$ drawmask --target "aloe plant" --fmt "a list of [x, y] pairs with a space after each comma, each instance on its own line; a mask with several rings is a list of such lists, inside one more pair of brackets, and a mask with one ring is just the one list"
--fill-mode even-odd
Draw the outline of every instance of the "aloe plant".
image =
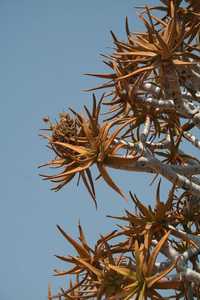
[[[150, 173], [160, 178], [157, 189], [154, 207], [148, 206], [130, 192], [130, 197], [133, 202], [133, 211], [127, 211], [124, 216], [109, 216], [123, 222], [118, 228], [97, 240], [93, 248], [88, 244], [81, 225], [79, 225], [79, 243], [58, 226], [58, 229], [68, 243], [72, 245], [77, 253], [76, 257], [57, 255], [58, 259], [71, 264], [71, 268], [63, 271], [55, 270], [55, 276], [69, 276], [69, 285], [53, 295], [49, 286], [48, 299], [58, 299], [62, 300], [73, 299], [135, 299], [139, 300], [152, 299], [166, 299], [200, 299], [200, 267], [199, 262], [200, 240], [200, 162], [198, 157], [191, 154], [192, 148], [200, 149], [200, 140], [198, 134], [200, 127], [200, 47], [199, 43], [200, 31], [200, 1], [184, 0], [160, 0], [160, 5], [152, 7], [142, 7], [140, 13], [140, 18], [145, 27], [146, 31], [138, 33], [131, 32], [126, 17], [126, 26], [127, 41], [120, 41], [112, 31], [114, 49], [113, 53], [104, 56], [104, 63], [112, 70], [108, 74], [86, 74], [106, 80], [97, 87], [92, 87], [89, 91], [104, 90], [99, 101], [93, 93], [93, 106], [90, 111], [85, 105], [83, 114], [71, 110], [61, 114], [59, 119], [55, 124], [48, 118], [44, 119], [49, 135], [42, 135], [47, 139], [49, 147], [54, 155], [54, 159], [42, 166], [53, 167], [59, 171], [53, 175], [41, 174], [42, 178], [53, 183], [53, 190], [58, 191], [77, 176], [81, 179], [96, 207], [97, 205], [94, 176], [91, 168], [94, 164], [105, 183], [122, 197], [126, 198], [125, 193], [119, 185], [114, 181], [109, 173], [110, 168], [135, 172]], [[168, 180], [171, 184], [168, 196], [161, 201], [160, 194], [161, 178]], [[102, 109], [107, 110], [106, 119], [102, 120]], [[183, 151], [183, 143], [191, 152]]]

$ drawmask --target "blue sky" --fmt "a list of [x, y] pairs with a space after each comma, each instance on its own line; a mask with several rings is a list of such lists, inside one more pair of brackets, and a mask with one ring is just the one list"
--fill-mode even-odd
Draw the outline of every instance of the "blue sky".
[[[47, 287], [49, 280], [56, 289], [63, 285], [64, 279], [58, 280], [52, 276], [53, 269], [59, 267], [64, 268], [64, 264], [60, 264], [53, 254], [64, 254], [73, 253], [71, 248], [56, 231], [56, 224], [60, 224], [70, 234], [77, 238], [77, 226], [79, 218], [92, 245], [99, 234], [113, 229], [114, 222], [104, 217], [108, 214], [120, 214], [128, 205], [102, 183], [97, 184], [97, 196], [99, 207], [97, 212], [82, 185], [78, 188], [74, 182], [58, 193], [50, 192], [50, 184], [41, 180], [37, 166], [47, 161], [52, 157], [45, 145], [46, 141], [39, 138], [40, 128], [44, 128], [42, 118], [47, 115], [55, 120], [59, 112], [63, 111], [70, 106], [79, 111], [83, 105], [91, 103], [91, 96], [81, 90], [94, 86], [101, 81], [82, 76], [83, 72], [101, 72], [105, 70], [99, 54], [109, 52], [112, 45], [109, 31], [112, 29], [119, 37], [125, 37], [124, 26], [125, 15], [129, 16], [130, 27], [134, 30], [139, 30], [140, 26], [136, 17], [134, 6], [145, 1], [117, 0], [86, 1], [70, 0], [0, 0], [0, 35], [1, 39], [0, 54], [0, 83], [1, 115], [0, 121], [1, 143], [1, 195], [0, 226], [1, 243], [0, 254], [0, 300], [40, 300], [47, 299]], [[149, 177], [139, 174], [118, 173], [112, 171], [114, 178], [126, 191], [131, 190], [144, 200], [150, 200], [154, 190], [148, 187]], [[156, 1], [148, 1], [149, 5]]]

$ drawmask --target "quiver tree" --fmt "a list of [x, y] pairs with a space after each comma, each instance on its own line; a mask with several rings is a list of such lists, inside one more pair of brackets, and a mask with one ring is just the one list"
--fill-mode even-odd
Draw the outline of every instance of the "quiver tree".
[[[69, 276], [69, 288], [60, 290], [54, 297], [49, 288], [49, 299], [140, 299], [163, 299], [166, 295], [172, 299], [200, 299], [200, 268], [198, 255], [200, 251], [200, 179], [200, 162], [197, 156], [191, 154], [193, 146], [198, 151], [200, 147], [198, 136], [200, 125], [200, 63], [199, 59], [200, 13], [200, 1], [161, 0], [159, 6], [141, 8], [140, 17], [146, 28], [146, 32], [134, 33], [130, 31], [127, 18], [126, 23], [127, 41], [121, 41], [112, 33], [114, 52], [109, 55], [104, 55], [104, 63], [112, 70], [108, 74], [88, 74], [104, 79], [103, 83], [89, 91], [104, 90], [99, 101], [93, 93], [93, 105], [91, 110], [85, 106], [83, 114], [76, 112], [72, 109], [68, 112], [60, 114], [59, 120], [54, 124], [49, 118], [44, 118], [50, 135], [43, 135], [48, 141], [48, 146], [55, 155], [54, 159], [43, 166], [55, 167], [59, 171], [51, 175], [40, 175], [45, 179], [53, 182], [53, 190], [58, 191], [76, 177], [83, 182], [96, 206], [95, 180], [102, 177], [106, 184], [122, 197], [127, 198], [126, 194], [109, 174], [109, 168], [129, 171], [155, 174], [155, 179], [159, 176], [154, 207], [146, 206], [136, 195], [130, 194], [134, 207], [132, 211], [128, 211], [122, 216], [109, 216], [123, 222], [119, 228], [98, 239], [93, 249], [88, 243], [80, 224], [79, 228], [79, 242], [73, 239], [58, 225], [58, 229], [64, 237], [76, 250], [77, 256], [56, 256], [61, 260], [72, 265], [71, 269], [64, 271], [55, 270], [57, 276]], [[161, 177], [172, 183], [167, 199], [160, 199]], [[95, 164], [99, 173], [98, 178], [94, 177], [93, 166]]]

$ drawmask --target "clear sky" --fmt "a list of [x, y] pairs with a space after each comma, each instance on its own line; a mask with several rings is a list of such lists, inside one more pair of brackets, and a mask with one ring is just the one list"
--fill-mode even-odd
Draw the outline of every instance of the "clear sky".
[[[81, 75], [85, 72], [104, 72], [104, 67], [99, 54], [109, 52], [112, 45], [110, 33], [111, 28], [120, 38], [125, 37], [124, 26], [124, 19], [128, 14], [132, 30], [139, 30], [140, 26], [136, 17], [134, 6], [144, 4], [144, 1], [123, 0], [83, 0], [0, 0], [0, 88], [1, 110], [0, 126], [1, 140], [0, 154], [1, 163], [0, 234], [1, 238], [0, 247], [0, 300], [40, 300], [47, 299], [47, 287], [49, 280], [56, 289], [63, 285], [64, 279], [58, 280], [52, 276], [54, 267], [64, 268], [64, 264], [57, 261], [53, 254], [66, 254], [73, 253], [71, 248], [56, 231], [56, 224], [60, 224], [70, 234], [77, 238], [77, 226], [79, 218], [92, 245], [100, 233], [105, 233], [113, 229], [114, 222], [104, 217], [108, 214], [119, 214], [129, 206], [103, 183], [97, 184], [97, 196], [99, 207], [97, 212], [88, 195], [82, 185], [77, 189], [75, 181], [58, 193], [50, 192], [50, 184], [41, 180], [37, 166], [47, 161], [52, 157], [45, 146], [46, 142], [38, 136], [40, 128], [44, 128], [42, 117], [48, 115], [56, 120], [59, 112], [63, 111], [70, 106], [79, 111], [83, 104], [90, 104], [91, 96], [81, 90], [94, 86], [101, 82]], [[112, 172], [115, 180], [126, 191], [131, 190], [144, 200], [151, 200], [152, 190], [148, 185], [150, 181], [146, 175]], [[151, 4], [156, 1], [145, 1]]]

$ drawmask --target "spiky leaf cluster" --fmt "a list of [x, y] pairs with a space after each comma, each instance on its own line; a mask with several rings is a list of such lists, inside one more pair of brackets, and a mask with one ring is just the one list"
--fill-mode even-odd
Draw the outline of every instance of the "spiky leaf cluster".
[[[187, 195], [176, 196], [174, 186], [171, 190], [165, 203], [160, 200], [160, 183], [157, 190], [155, 209], [147, 207], [135, 196], [130, 195], [135, 205], [136, 213], [127, 211], [125, 216], [113, 217], [126, 223], [124, 225], [120, 225], [119, 229], [100, 237], [93, 248], [90, 247], [87, 241], [82, 228], [79, 223], [79, 242], [74, 239], [70, 236], [58, 225], [58, 229], [63, 236], [74, 248], [76, 252], [76, 256], [65, 256], [55, 255], [59, 260], [70, 265], [69, 269], [61, 270], [55, 270], [55, 276], [66, 276], [75, 280], [69, 280], [69, 288], [61, 289], [56, 296], [49, 295], [49, 300], [54, 299], [107, 299], [111, 300], [118, 299], [164, 299], [161, 291], [166, 290], [171, 297], [181, 296], [185, 288], [185, 281], [183, 277], [179, 275], [181, 268], [178, 262], [183, 257], [190, 255], [187, 259], [193, 266], [193, 272], [198, 273], [198, 266], [195, 258], [199, 250], [198, 242], [194, 239], [198, 231], [192, 227], [196, 221], [186, 220], [184, 217], [184, 212], [177, 208], [177, 203]], [[198, 284], [195, 283], [193, 295], [198, 297]], [[164, 257], [163, 261], [158, 260], [159, 253]], [[180, 228], [185, 228], [189, 233], [184, 233]]]
[[[190, 154], [184, 153], [180, 146], [182, 142], [186, 141], [200, 147], [199, 143], [192, 133], [194, 127], [200, 128], [199, 88], [200, 78], [199, 55], [199, 44], [195, 43], [199, 30], [199, 14], [198, 7], [192, 2], [183, 9], [181, 1], [164, 1], [162, 6], [146, 8], [142, 10], [140, 17], [146, 28], [146, 32], [131, 33], [126, 19], [127, 42], [119, 41], [112, 32], [115, 48], [114, 53], [106, 57], [105, 63], [113, 70], [112, 74], [90, 74], [109, 80], [99, 87], [105, 89], [109, 87], [109, 94], [103, 94], [98, 105], [94, 95], [92, 112], [85, 106], [86, 117], [74, 112], [74, 118], [62, 114], [57, 124], [50, 123], [49, 129], [51, 133], [49, 140], [50, 147], [56, 154], [57, 158], [48, 164], [63, 169], [61, 173], [44, 177], [45, 178], [58, 183], [54, 189], [58, 190], [68, 183], [77, 173], [81, 177], [91, 196], [95, 201], [95, 194], [93, 181], [91, 173], [91, 165], [96, 164], [100, 174], [113, 189], [123, 196], [123, 193], [108, 174], [107, 167], [118, 169], [156, 173], [162, 176], [181, 187], [185, 186], [189, 187], [188, 179], [178, 179], [175, 173], [187, 176], [187, 169], [190, 173], [199, 174], [194, 165], [199, 166], [199, 160]], [[102, 104], [109, 109], [107, 120], [101, 120], [100, 116]], [[153, 12], [157, 10], [164, 12], [163, 17], [158, 18]], [[170, 175], [168, 165], [173, 166]], [[189, 17], [192, 13], [195, 17]], [[184, 169], [178, 168], [183, 165]]]

